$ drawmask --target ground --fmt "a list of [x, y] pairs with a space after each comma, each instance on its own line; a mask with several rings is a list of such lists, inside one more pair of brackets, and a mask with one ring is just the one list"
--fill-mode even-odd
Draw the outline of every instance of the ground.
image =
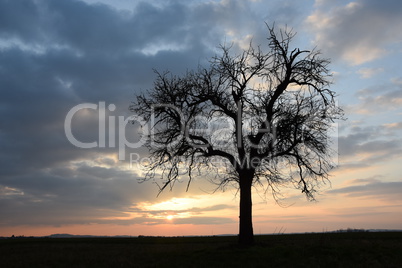
[[0, 239], [0, 267], [246, 267], [300, 267], [402, 267], [402, 232], [395, 232], [373, 233], [361, 232], [363, 233], [329, 233], [307, 234], [288, 234], [256, 236], [256, 245], [248, 248], [241, 248], [236, 243], [238, 237], [152, 237], [118, 238], [28, 238]]

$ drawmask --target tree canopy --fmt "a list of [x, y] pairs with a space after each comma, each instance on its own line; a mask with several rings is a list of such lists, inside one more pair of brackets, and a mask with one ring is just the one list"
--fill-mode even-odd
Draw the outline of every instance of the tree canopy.
[[151, 158], [145, 180], [161, 178], [160, 191], [173, 186], [184, 172], [188, 175], [188, 188], [195, 174], [214, 174], [213, 182], [223, 187], [230, 183], [237, 185], [240, 191], [240, 224], [239, 241], [243, 244], [253, 243], [251, 187], [258, 185], [266, 187], [275, 195], [280, 192], [280, 185], [292, 184], [313, 201], [317, 186], [322, 182], [328, 180], [329, 171], [333, 168], [329, 132], [335, 121], [343, 116], [342, 110], [336, 105], [335, 92], [329, 89], [332, 79], [329, 68], [330, 60], [322, 57], [319, 50], [301, 50], [290, 46], [295, 34], [292, 30], [277, 30], [273, 27], [268, 27], [267, 51], [250, 43], [249, 48], [237, 54], [232, 54], [232, 47], [221, 46], [222, 53], [212, 58], [208, 67], [201, 66], [196, 70], [177, 76], [167, 72], [156, 72], [157, 77], [152, 88], [136, 98], [130, 109], [150, 122], [151, 130], [147, 144]]

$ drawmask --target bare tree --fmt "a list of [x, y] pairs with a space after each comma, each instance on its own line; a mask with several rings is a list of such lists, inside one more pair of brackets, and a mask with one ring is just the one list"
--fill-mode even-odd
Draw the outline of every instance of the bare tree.
[[276, 30], [272, 27], [268, 27], [268, 52], [264, 52], [260, 47], [254, 47], [251, 43], [248, 49], [239, 54], [232, 56], [230, 47], [222, 46], [222, 55], [213, 57], [208, 68], [201, 67], [182, 76], [174, 76], [168, 72], [162, 73], [156, 72], [157, 76], [153, 88], [146, 93], [137, 97], [130, 109], [151, 122], [152, 129], [147, 143], [152, 160], [149, 164], [145, 180], [161, 178], [160, 191], [173, 186], [184, 171], [188, 176], [188, 188], [195, 174], [214, 174], [213, 181], [221, 187], [231, 184], [237, 185], [240, 193], [240, 209], [239, 244], [249, 245], [254, 242], [252, 222], [252, 186], [260, 186], [276, 195], [281, 185], [292, 184], [313, 201], [316, 188], [322, 183], [328, 181], [328, 172], [333, 168], [328, 133], [334, 120], [342, 118], [342, 110], [336, 106], [334, 92], [330, 90], [331, 76], [328, 66], [331, 61], [321, 57], [319, 51], [294, 49], [290, 47], [291, 41], [295, 34], [290, 30]]

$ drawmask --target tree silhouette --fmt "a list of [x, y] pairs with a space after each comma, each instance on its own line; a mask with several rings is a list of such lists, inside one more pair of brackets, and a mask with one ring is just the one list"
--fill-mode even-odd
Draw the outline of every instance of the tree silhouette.
[[175, 76], [168, 72], [162, 73], [156, 72], [157, 76], [153, 88], [144, 94], [138, 96], [129, 109], [151, 122], [151, 130], [147, 144], [151, 157], [144, 180], [160, 178], [163, 183], [159, 185], [161, 192], [168, 187], [173, 187], [184, 172], [188, 175], [187, 190], [194, 176], [201, 174], [214, 174], [211, 181], [223, 187], [233, 183], [238, 187], [240, 194], [240, 208], [239, 243], [245, 245], [254, 244], [252, 221], [252, 186], [260, 186], [271, 191], [275, 198], [283, 184], [292, 184], [313, 201], [317, 186], [328, 180], [328, 172], [333, 167], [328, 133], [334, 120], [342, 118], [342, 110], [335, 105], [335, 94], [329, 87], [331, 83], [331, 75], [328, 67], [330, 60], [321, 57], [320, 52], [314, 49], [308, 50], [292, 49], [290, 45], [295, 33], [290, 30], [277, 30], [273, 27], [268, 27], [268, 53], [251, 44], [242, 53], [232, 56], [231, 47], [221, 46], [222, 55], [213, 57], [208, 68], [200, 67], [195, 71], [188, 71], [184, 76]]

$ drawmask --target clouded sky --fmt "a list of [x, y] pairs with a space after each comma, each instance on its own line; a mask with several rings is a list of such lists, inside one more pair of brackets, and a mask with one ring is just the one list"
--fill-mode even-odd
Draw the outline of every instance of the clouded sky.
[[[134, 153], [135, 159], [148, 156], [145, 149], [126, 148], [123, 160], [119, 160], [118, 148], [119, 134], [132, 143], [137, 141], [139, 129], [134, 126], [118, 127], [120, 118], [126, 119], [131, 115], [128, 108], [135, 95], [151, 87], [155, 76], [153, 69], [181, 74], [206, 62], [217, 53], [219, 44], [232, 44], [241, 47], [250, 43], [266, 45], [267, 30], [265, 23], [291, 27], [298, 32], [293, 44], [303, 49], [318, 47], [325, 57], [331, 58], [335, 84], [331, 88], [338, 93], [338, 102], [344, 109], [348, 120], [338, 124], [339, 167], [332, 172], [331, 185], [325, 185], [317, 197], [318, 202], [307, 202], [301, 194], [288, 188], [283, 189], [285, 207], [281, 207], [257, 190], [254, 195], [254, 233], [319, 231], [346, 228], [377, 228], [402, 229], [402, 65], [402, 2], [393, 0], [315, 1], [277, 0], [168, 1], [90, 0], [28, 0], [14, 1], [0, 0], [0, 236], [21, 235], [47, 235], [53, 233], [112, 235], [205, 235], [238, 232], [238, 200], [235, 189], [213, 193], [214, 187], [206, 180], [196, 180], [186, 193], [186, 180], [156, 198], [158, 187], [152, 182], [138, 183], [144, 174], [134, 165], [130, 165], [129, 153]], [[105, 146], [83, 149], [75, 146], [66, 138], [65, 127], [66, 117], [71, 109], [79, 104], [96, 105], [96, 109], [83, 109], [72, 115], [71, 123], [72, 135], [81, 142], [103, 144], [98, 132], [105, 118]], [[105, 117], [99, 117], [101, 107], [105, 107]], [[115, 140], [108, 140], [113, 131], [117, 136]]]

